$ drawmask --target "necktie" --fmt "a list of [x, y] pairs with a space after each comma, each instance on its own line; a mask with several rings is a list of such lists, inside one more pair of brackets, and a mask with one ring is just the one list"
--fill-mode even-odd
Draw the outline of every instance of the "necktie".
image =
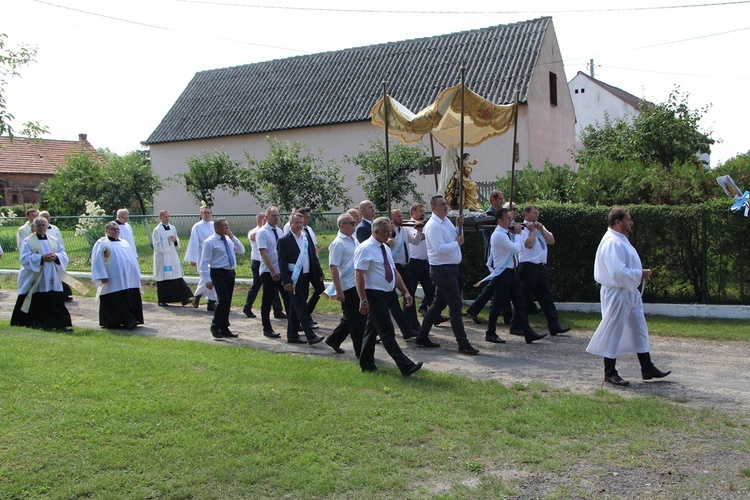
[[234, 269], [235, 267], [234, 257], [233, 252], [231, 252], [226, 238], [227, 237], [223, 236], [221, 238], [223, 242], [229, 259], [230, 269]]
[[542, 249], [546, 249], [546, 243], [540, 231], [537, 231], [537, 237], [540, 243]]
[[[517, 256], [516, 255], [514, 250], [512, 250], [513, 263], [513, 267], [515, 270], [518, 266]], [[511, 235], [510, 230], [508, 233], [509, 240], [514, 241], [514, 239]]]
[[385, 246], [382, 244], [380, 245], [384, 262], [385, 270], [385, 278], [389, 283], [393, 281], [393, 271], [389, 262], [386, 251]]
[[[405, 257], [405, 262], [408, 263], [409, 261], [408, 239], [405, 235], [404, 235], [403, 245], [404, 243]], [[400, 233], [403, 229], [399, 227], [399, 231]]]
[[272, 230], [273, 233], [276, 241], [277, 243], [279, 238], [276, 231], [276, 227], [273, 227]]

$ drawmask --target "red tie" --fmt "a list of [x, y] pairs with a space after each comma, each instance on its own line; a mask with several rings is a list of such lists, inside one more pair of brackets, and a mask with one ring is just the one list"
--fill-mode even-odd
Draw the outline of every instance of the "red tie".
[[381, 243], [381, 251], [382, 251], [385, 268], [385, 275], [386, 279], [389, 283], [393, 281], [393, 271], [391, 266], [387, 257], [385, 246]]

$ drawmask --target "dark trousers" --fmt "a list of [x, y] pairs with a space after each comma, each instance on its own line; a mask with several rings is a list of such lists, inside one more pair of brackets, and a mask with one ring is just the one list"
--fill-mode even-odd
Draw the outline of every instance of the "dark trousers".
[[[532, 299], [532, 295], [536, 298], [545, 316], [550, 331], [555, 330], [560, 328], [558, 317], [552, 294], [551, 287], [546, 265], [525, 262], [519, 264], [518, 273], [522, 285], [525, 302], [527, 306], [531, 304]], [[515, 321], [511, 321], [511, 327], [515, 326]]]
[[[490, 300], [494, 300], [495, 290], [494, 280], [490, 280], [484, 287], [478, 296], [467, 310], [467, 313], [473, 315], [478, 315]], [[513, 312], [510, 300], [506, 298], [506, 302], [500, 305], [505, 324], [509, 324], [511, 321]]]
[[213, 287], [217, 294], [217, 302], [212, 321], [211, 326], [221, 329], [230, 327], [229, 316], [235, 282], [235, 271], [218, 268], [210, 268], [210, 275]]
[[359, 298], [355, 286], [344, 292], [345, 300], [341, 304], [342, 311], [344, 316], [328, 338], [327, 342], [335, 346], [340, 346], [347, 336], [351, 335], [354, 350], [357, 357], [361, 357], [362, 346], [366, 321], [366, 316], [359, 313]]
[[390, 315], [394, 303], [398, 307], [398, 299], [395, 291], [388, 292], [366, 289], [366, 293], [369, 306], [369, 312], [366, 323], [362, 348], [360, 356], [360, 364], [362, 371], [372, 371], [376, 369], [374, 357], [376, 335], [379, 335], [383, 346], [403, 374], [408, 372], [415, 365], [402, 351], [395, 338], [395, 332]]
[[460, 280], [458, 265], [443, 265], [439, 266], [430, 266], [430, 275], [436, 287], [435, 298], [425, 316], [417, 337], [419, 339], [427, 337], [435, 321], [446, 305], [449, 307], [449, 313], [450, 323], [455, 337], [459, 345], [467, 344], [468, 342], [462, 319], [462, 302]]
[[[262, 281], [260, 277], [260, 261], [256, 260], [252, 260], [251, 269], [252, 270], [253, 282], [248, 292], [245, 304], [243, 308], [243, 312], [250, 312], [260, 290], [262, 286]], [[278, 314], [283, 311], [282, 305], [278, 293], [274, 294], [272, 306], [274, 312]]]
[[299, 337], [298, 330], [301, 326], [308, 341], [317, 337], [312, 329], [308, 318], [307, 299], [309, 294], [310, 280], [310, 273], [301, 273], [298, 278], [296, 285], [291, 293], [288, 294], [289, 298], [289, 305], [287, 308], [288, 313], [287, 339], [294, 339]]
[[312, 296], [307, 303], [308, 315], [309, 316], [311, 315], [320, 299], [321, 294], [325, 292], [325, 287], [322, 280], [319, 278], [309, 280], [312, 286], [314, 291]]
[[263, 294], [261, 305], [261, 315], [262, 325], [264, 330], [271, 330], [270, 314], [275, 297], [280, 294], [288, 313], [289, 311], [289, 298], [287, 293], [281, 286], [281, 281], [274, 281], [271, 276], [270, 272], [261, 273], [260, 280], [262, 284]]
[[522, 286], [517, 272], [513, 269], [509, 268], [493, 279], [494, 289], [493, 303], [490, 312], [486, 334], [493, 337], [496, 333], [496, 324], [501, 312], [501, 304], [510, 300], [514, 307], [514, 315], [513, 320], [516, 322], [511, 324], [511, 329], [521, 331], [525, 334], [530, 335], [535, 333], [533, 329], [529, 326]]
[[405, 284], [413, 297], [418, 285], [421, 284], [424, 295], [419, 308], [426, 311], [431, 305], [434, 299], [435, 290], [435, 286], [430, 275], [430, 267], [427, 260], [416, 259], [411, 258], [407, 266], [409, 272], [411, 283]]
[[[420, 326], [417, 316], [416, 303], [413, 301], [411, 306], [407, 308], [405, 298], [402, 310], [401, 311], [404, 317], [405, 326], [410, 330], [418, 330]], [[408, 265], [400, 264], [396, 264], [396, 268], [402, 278], [407, 289], [413, 298], [416, 290], [416, 283], [414, 285]]]

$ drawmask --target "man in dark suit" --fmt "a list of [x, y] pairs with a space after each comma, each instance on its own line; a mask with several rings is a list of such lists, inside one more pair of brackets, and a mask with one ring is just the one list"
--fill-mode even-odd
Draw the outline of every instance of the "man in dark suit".
[[290, 224], [291, 231], [279, 239], [277, 246], [278, 260], [283, 288], [289, 293], [287, 339], [288, 343], [306, 343], [299, 336], [298, 331], [301, 327], [305, 334], [308, 344], [313, 345], [321, 341], [326, 337], [316, 335], [312, 329], [308, 319], [307, 301], [311, 280], [322, 281], [324, 275], [315, 251], [315, 247], [309, 235], [302, 230], [304, 225], [304, 216], [300, 213], [296, 213], [291, 217]]
[[359, 211], [362, 219], [358, 226], [357, 226], [355, 234], [358, 242], [362, 243], [370, 237], [372, 233], [371, 228], [375, 213], [375, 206], [370, 200], [363, 200], [359, 206]]

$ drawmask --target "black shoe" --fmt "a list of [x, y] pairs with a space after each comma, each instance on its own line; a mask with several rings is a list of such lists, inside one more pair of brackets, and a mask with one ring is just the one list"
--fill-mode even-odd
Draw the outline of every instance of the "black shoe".
[[671, 371], [662, 372], [662, 371], [655, 367], [652, 368], [652, 369], [644, 371], [642, 369], [642, 376], [643, 380], [650, 380], [654, 378], [663, 378], [669, 375]]
[[245, 314], [247, 318], [252, 318], [250, 319], [256, 318], [256, 315], [250, 310], [243, 309], [243, 313]]
[[198, 308], [201, 296], [202, 295], [198, 294], [194, 296], [192, 300], [192, 305], [194, 308]]
[[463, 354], [472, 355], [477, 355], [479, 354], [479, 350], [475, 348], [468, 343], [462, 345], [460, 345], [458, 351]]
[[318, 323], [314, 322], [313, 321], [310, 325], [310, 327], [312, 330], [316, 330], [320, 328], [319, 327]]
[[439, 325], [449, 321], [449, 319], [450, 318], [440, 315], [435, 319], [434, 324], [435, 326], [439, 326]]
[[193, 299], [193, 296], [182, 301], [182, 306], [184, 306], [191, 303]]
[[70, 302], [74, 301], [74, 297], [72, 296], [68, 296], [65, 298], [65, 302]]
[[297, 338], [288, 338], [287, 341], [288, 343], [295, 344], [306, 344], [307, 342], [306, 340], [299, 337], [295, 337]]
[[168, 303], [162, 302], [158, 302], [158, 306], [161, 307], [168, 307], [169, 305]]
[[535, 341], [538, 340], [542, 339], [548, 335], [546, 334], [538, 334], [534, 333], [525, 335], [525, 340], [527, 344], [530, 344]]
[[316, 337], [307, 341], [309, 345], [314, 345], [320, 342], [325, 340], [326, 337], [324, 336], [316, 336]]
[[508, 332], [512, 335], [521, 336], [525, 336], [525, 335], [522, 331], [516, 330], [512, 330], [512, 329]]
[[228, 338], [236, 338], [239, 336], [227, 328], [224, 329], [220, 331], [223, 337]]
[[216, 307], [216, 300], [209, 300], [207, 306], [207, 311], [215, 311]]
[[404, 339], [407, 340], [408, 340], [417, 336], [418, 335], [418, 331], [414, 329], [411, 330], [403, 333], [402, 334]]
[[280, 334], [271, 329], [269, 330], [265, 330], [263, 331], [263, 335], [269, 338], [279, 338], [280, 336]]
[[419, 362], [405, 372], [403, 374], [404, 377], [408, 377], [412, 375], [421, 369], [423, 365], [423, 362]]
[[125, 328], [129, 330], [133, 330], [138, 327], [138, 322], [134, 320], [134, 321], [125, 325]]
[[506, 343], [506, 341], [496, 335], [486, 335], [485, 338], [486, 341], [491, 343], [495, 343], [499, 344]]
[[376, 373], [379, 371], [377, 367], [373, 367], [371, 368], [363, 368], [360, 370], [364, 373]]
[[277, 313], [275, 311], [274, 316], [274, 318], [277, 319], [286, 319], [289, 317], [282, 311]]
[[211, 326], [210, 329], [211, 333], [214, 338], [214, 339], [219, 340], [223, 339], [224, 337], [221, 332], [219, 327], [213, 326]]
[[325, 339], [325, 343], [330, 347], [338, 354], [342, 354], [346, 351], [342, 350], [339, 345], [336, 345], [331, 342], [330, 337]]
[[415, 344], [419, 347], [432, 348], [436, 348], [441, 347], [439, 343], [432, 342], [430, 338], [429, 337], [426, 337], [422, 338], [418, 338], [415, 340]]
[[463, 316], [471, 318], [475, 324], [483, 324], [486, 322], [477, 316], [479, 315], [473, 313], [467, 312], [463, 314], [465, 315]]
[[568, 332], [572, 328], [568, 327], [557, 327], [555, 328], [551, 328], [549, 329], [550, 335], [555, 336], [555, 335]]

